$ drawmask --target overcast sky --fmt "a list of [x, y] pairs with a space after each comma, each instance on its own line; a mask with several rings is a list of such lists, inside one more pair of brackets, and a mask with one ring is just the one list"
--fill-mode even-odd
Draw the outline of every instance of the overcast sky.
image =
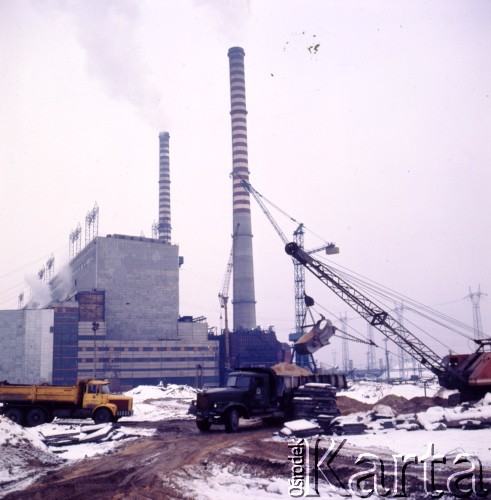
[[[326, 241], [334, 241], [342, 250], [332, 261], [472, 325], [472, 304], [465, 297], [472, 290], [491, 294], [490, 244], [491, 130], [491, 1], [412, 1], [164, 0], [5, 1], [0, 1], [0, 159], [1, 163], [0, 202], [0, 309], [16, 309], [20, 291], [29, 297], [29, 282], [53, 253], [58, 271], [68, 260], [68, 237], [97, 201], [100, 208], [99, 234], [151, 235], [151, 226], [158, 216], [158, 133], [170, 132], [172, 238], [185, 260], [180, 277], [180, 315], [207, 316], [210, 326], [220, 327], [218, 298], [231, 246], [232, 220], [230, 107], [227, 50], [234, 45], [244, 47], [248, 114], [250, 181], [257, 190]], [[292, 265], [272, 227], [253, 201], [254, 258], [258, 323], [275, 326], [282, 341], [295, 325]], [[307, 292], [328, 310], [354, 318], [326, 287], [307, 279]], [[443, 331], [438, 333], [448, 346], [467, 353], [468, 343]], [[490, 296], [481, 297], [483, 330], [491, 330]], [[273, 212], [284, 232], [290, 237], [297, 225]], [[342, 361], [339, 345], [322, 354], [327, 361]], [[323, 240], [306, 233], [305, 247], [319, 246]]]

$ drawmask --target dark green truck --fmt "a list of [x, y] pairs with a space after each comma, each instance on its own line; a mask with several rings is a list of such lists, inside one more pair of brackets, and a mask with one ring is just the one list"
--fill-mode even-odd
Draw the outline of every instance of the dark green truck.
[[344, 374], [315, 375], [299, 367], [282, 363], [271, 368], [247, 368], [236, 370], [228, 374], [226, 386], [205, 390], [197, 394], [197, 399], [192, 403], [189, 412], [195, 415], [197, 428], [203, 432], [209, 431], [212, 425], [224, 425], [227, 432], [237, 432], [239, 428], [239, 418], [248, 419], [254, 418], [292, 420], [300, 418], [316, 419], [320, 425], [327, 426], [333, 418], [339, 415], [335, 398], [336, 388], [346, 388], [346, 380]]

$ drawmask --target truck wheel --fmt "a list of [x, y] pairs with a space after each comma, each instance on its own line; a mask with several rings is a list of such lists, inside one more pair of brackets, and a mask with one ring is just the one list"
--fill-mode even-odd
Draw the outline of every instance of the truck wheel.
[[239, 417], [240, 417], [239, 413], [237, 409], [230, 409], [226, 415], [225, 426], [225, 428], [226, 432], [230, 433], [234, 433], [238, 432], [239, 428]]
[[107, 423], [112, 422], [112, 417], [113, 419], [112, 413], [106, 408], [100, 408], [94, 413], [93, 418], [94, 422], [97, 424]]
[[27, 427], [34, 427], [43, 424], [47, 422], [47, 416], [45, 411], [41, 408], [37, 407], [38, 408], [33, 408], [28, 411], [27, 418]]
[[203, 419], [205, 420], [196, 420], [196, 424], [198, 428], [201, 432], [206, 432], [210, 430], [212, 424], [211, 423], [208, 419]]
[[12, 407], [14, 408], [7, 408], [4, 414], [5, 416], [14, 422], [20, 425], [23, 425], [24, 421], [24, 414], [20, 408]]

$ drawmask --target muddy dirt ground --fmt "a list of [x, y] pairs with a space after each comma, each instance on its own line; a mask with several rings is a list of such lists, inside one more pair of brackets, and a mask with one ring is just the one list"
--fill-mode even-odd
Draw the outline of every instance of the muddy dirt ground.
[[254, 425], [244, 428], [238, 434], [226, 434], [220, 426], [207, 433], [200, 433], [192, 420], [173, 420], [147, 423], [139, 426], [153, 427], [157, 430], [153, 436], [133, 441], [112, 453], [104, 456], [85, 460], [48, 473], [23, 491], [12, 493], [3, 498], [12, 499], [34, 499], [45, 500], [67, 498], [74, 500], [91, 498], [104, 499], [189, 499], [185, 491], [186, 473], [206, 475], [206, 469], [212, 464], [222, 464], [250, 471], [260, 477], [289, 476], [288, 444], [263, 440], [271, 438], [274, 428]]
[[[279, 425], [252, 424], [242, 428], [237, 434], [226, 434], [220, 426], [207, 433], [199, 433], [193, 420], [174, 420], [134, 424], [140, 426], [153, 427], [157, 431], [152, 436], [132, 441], [108, 455], [89, 459], [51, 471], [24, 490], [8, 494], [5, 499], [33, 499], [46, 500], [68, 498], [72, 500], [92, 498], [103, 499], [189, 499], [197, 496], [186, 492], [186, 481], [191, 477], [206, 477], [208, 468], [218, 465], [238, 474], [248, 473], [255, 478], [284, 478], [286, 486], [292, 474], [292, 463], [288, 458], [292, 453], [287, 441], [272, 440], [273, 432], [280, 429]], [[362, 452], [367, 450], [353, 448], [348, 445], [340, 450], [332, 464], [332, 470], [324, 465], [320, 468], [333, 485], [338, 483], [335, 474], [344, 485], [353, 474], [367, 469], [355, 465], [355, 458]], [[423, 498], [423, 484], [421, 480], [421, 471], [416, 471], [414, 475], [407, 474], [407, 493], [412, 493], [413, 498]], [[314, 462], [314, 451], [311, 445], [310, 454], [311, 465]], [[338, 436], [334, 439], [339, 444], [344, 437]], [[442, 472], [443, 479], [449, 476]], [[320, 480], [326, 485], [325, 477]]]

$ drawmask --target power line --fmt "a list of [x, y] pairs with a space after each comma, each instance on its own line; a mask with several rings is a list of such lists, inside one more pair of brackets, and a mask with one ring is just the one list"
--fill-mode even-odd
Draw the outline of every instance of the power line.
[[[405, 308], [419, 314], [427, 319], [447, 328], [467, 339], [472, 338], [461, 330], [472, 332], [472, 328], [468, 325], [414, 300], [403, 294], [398, 293], [391, 289], [383, 286], [374, 281], [346, 268], [346, 267], [334, 263], [324, 258], [328, 265], [346, 280], [356, 283], [366, 291], [369, 291], [378, 297], [390, 302], [401, 301], [405, 302]], [[389, 311], [391, 307], [386, 305]], [[438, 317], [441, 321], [434, 319]], [[452, 324], [455, 328], [448, 326]], [[322, 258], [317, 259], [322, 261]]]

